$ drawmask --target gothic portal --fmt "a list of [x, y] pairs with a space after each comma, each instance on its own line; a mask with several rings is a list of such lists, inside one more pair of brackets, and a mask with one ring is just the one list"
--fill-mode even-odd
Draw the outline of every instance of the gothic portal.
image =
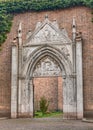
[[75, 20], [73, 17], [72, 24], [72, 41], [68, 36], [67, 31], [64, 29], [60, 29], [56, 20], [52, 22], [48, 20], [50, 19], [46, 16], [44, 21], [42, 22], [37, 22], [36, 28], [35, 28], [34, 32], [28, 31], [27, 36], [25, 41], [22, 41], [22, 27], [21, 23], [19, 24], [18, 33], [18, 39], [15, 41], [19, 44], [17, 45], [13, 44], [12, 49], [12, 66], [11, 87], [11, 118], [24, 117], [33, 117], [34, 108], [33, 107], [34, 103], [33, 102], [34, 95], [33, 86], [33, 78], [37, 77], [54, 76], [58, 76], [62, 77], [63, 81], [63, 118], [70, 119], [82, 119], [83, 117], [83, 94], [82, 65], [82, 41], [81, 34], [76, 32], [76, 27]]

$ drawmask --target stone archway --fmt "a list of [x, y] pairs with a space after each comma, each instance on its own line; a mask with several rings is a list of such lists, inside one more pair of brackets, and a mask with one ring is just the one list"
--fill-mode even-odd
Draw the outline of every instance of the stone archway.
[[[56, 62], [57, 66], [57, 71], [54, 71], [56, 75], [61, 75], [63, 79], [63, 108], [64, 118], [69, 119], [74, 119], [78, 118], [79, 119], [83, 117], [83, 103], [82, 76], [82, 42], [81, 37], [79, 34], [76, 38], [75, 31], [75, 22], [73, 19], [73, 38], [75, 38], [72, 42], [69, 38], [65, 29], [61, 30], [58, 27], [57, 21], [51, 22], [50, 22], [47, 17], [43, 23], [38, 22], [34, 32], [29, 34], [26, 39], [25, 44], [22, 44], [22, 34], [21, 23], [20, 23], [18, 31], [18, 42], [19, 46], [17, 47], [14, 45], [12, 48], [12, 75], [11, 82], [12, 80], [11, 89], [11, 116], [12, 118], [21, 117], [33, 117], [33, 83], [32, 78], [39, 73], [34, 72], [39, 68], [41, 67], [37, 67], [40, 62], [43, 58], [47, 57], [47, 63], [51, 62], [51, 64]], [[49, 64], [46, 64], [46, 68], [50, 70]], [[44, 75], [43, 71], [39, 70], [41, 71], [39, 74]], [[53, 75], [52, 71], [49, 75]]]
[[[62, 61], [58, 62], [58, 60], [56, 63], [55, 59], [58, 57], [54, 58], [55, 56], [52, 54], [50, 54], [49, 55], [49, 51], [50, 49], [53, 54], [53, 49], [54, 48], [52, 48], [48, 46], [47, 45], [47, 49], [46, 47], [43, 48], [44, 52], [43, 54], [41, 53], [38, 57], [40, 58], [36, 58], [39, 60], [35, 61], [36, 62], [34, 66], [33, 64], [34, 68], [33, 71], [32, 76], [29, 77], [38, 77], [43, 76], [41, 77], [50, 76], [62, 76], [63, 80], [63, 107], [64, 118], [76, 118], [76, 102], [74, 97], [75, 97], [74, 89], [73, 84], [73, 76], [70, 75], [72, 74], [67, 73], [70, 72], [71, 72], [70, 63], [70, 61], [67, 68], [66, 71], [64, 66], [67, 66], [64, 64], [63, 66], [62, 62], [64, 62], [60, 59]], [[45, 56], [45, 53], [48, 49], [48, 54], [47, 52]], [[40, 53], [41, 51], [41, 50], [40, 48], [39, 50], [40, 52], [37, 53]], [[60, 65], [58, 64], [59, 62], [60, 64]], [[43, 67], [44, 64], [44, 69]], [[44, 58], [43, 56], [44, 54]], [[60, 67], [61, 65], [61, 69]], [[67, 70], [68, 72], [66, 72]], [[69, 116], [68, 114], [69, 112]], [[57, 53], [56, 54], [57, 56]], [[65, 59], [64, 60], [65, 62]], [[49, 64], [46, 64], [47, 63]]]
[[[44, 96], [46, 98], [49, 103], [49, 105], [48, 110], [51, 111], [59, 110], [58, 104], [61, 99], [61, 103], [60, 103], [62, 106], [62, 92], [60, 92], [61, 93], [59, 97], [58, 93], [59, 95], [59, 89], [60, 88], [61, 91], [62, 89], [62, 83], [60, 86], [59, 88], [59, 83], [58, 80], [59, 80], [59, 76], [62, 77], [62, 73], [60, 68], [56, 61], [50, 57], [49, 56], [45, 56], [37, 62], [35, 68], [34, 66], [33, 78], [34, 94], [34, 111], [39, 110], [40, 110], [39, 103], [40, 99]], [[61, 98], [58, 102], [58, 100], [61, 95]], [[60, 110], [62, 111], [62, 107]]]
[[[24, 87], [27, 91], [28, 90], [31, 89], [32, 91], [33, 92], [33, 87], [32, 79], [35, 75], [36, 68], [35, 68], [39, 61], [46, 57], [52, 57], [58, 64], [59, 68], [57, 69], [60, 69], [59, 73], [55, 75], [61, 75], [63, 78], [63, 107], [64, 117], [66, 118], [68, 115], [69, 112], [69, 118], [75, 118], [76, 116], [76, 102], [74, 98], [75, 93], [74, 95], [73, 79], [71, 67], [71, 62], [70, 64], [69, 60], [65, 59], [65, 57], [59, 50], [54, 48], [50, 46], [44, 46], [40, 48], [39, 48], [33, 53], [32, 58], [30, 58], [29, 57], [27, 70], [25, 70], [26, 68], [25, 69], [24, 67], [25, 72], [23, 71], [23, 76], [24, 74], [26, 72], [26, 78], [24, 82], [26, 82], [27, 86], [27, 87], [29, 86], [29, 89], [28, 89], [25, 87], [26, 85], [24, 85]], [[26, 92], [28, 96], [31, 96], [30, 101], [26, 101], [28, 100], [28, 97], [24, 97], [27, 99], [25, 99], [25, 103], [23, 103], [23, 106], [26, 106], [26, 102], [28, 106], [24, 109], [30, 109], [31, 114], [33, 117], [33, 93], [32, 94], [30, 92], [30, 95]], [[33, 61], [30, 59], [33, 59], [34, 56], [34, 60]], [[49, 58], [47, 59], [49, 62]], [[30, 84], [30, 87], [29, 85], [27, 84]], [[24, 66], [26, 67], [26, 65]], [[51, 75], [53, 75], [52, 73]], [[24, 89], [23, 91], [25, 91]], [[23, 109], [22, 107], [21, 109]], [[27, 62], [26, 63], [27, 65]], [[40, 71], [41, 73], [41, 70]]]

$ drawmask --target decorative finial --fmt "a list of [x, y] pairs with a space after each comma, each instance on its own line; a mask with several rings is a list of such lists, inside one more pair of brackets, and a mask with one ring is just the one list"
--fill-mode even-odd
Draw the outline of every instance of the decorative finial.
[[45, 19], [48, 19], [48, 14], [46, 14], [45, 17]]
[[73, 17], [73, 27], [76, 27], [75, 17]]
[[77, 32], [76, 35], [76, 39], [77, 41], [81, 41], [82, 39], [82, 32]]
[[17, 41], [18, 37], [14, 37], [12, 43], [12, 45], [17, 45]]
[[18, 32], [18, 41], [20, 47], [22, 44], [22, 22], [19, 23]]
[[76, 36], [76, 24], [75, 17], [73, 17], [72, 28], [73, 40], [73, 42], [75, 42]]
[[19, 37], [22, 35], [20, 35], [22, 32], [22, 23], [20, 21], [18, 29], [18, 33]]

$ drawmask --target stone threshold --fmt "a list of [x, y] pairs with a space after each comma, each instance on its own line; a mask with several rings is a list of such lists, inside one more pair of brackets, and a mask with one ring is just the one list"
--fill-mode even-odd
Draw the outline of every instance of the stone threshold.
[[82, 121], [85, 122], [89, 123], [93, 123], [93, 119], [91, 119], [83, 118]]
[[8, 117], [0, 117], [0, 120], [10, 119]]

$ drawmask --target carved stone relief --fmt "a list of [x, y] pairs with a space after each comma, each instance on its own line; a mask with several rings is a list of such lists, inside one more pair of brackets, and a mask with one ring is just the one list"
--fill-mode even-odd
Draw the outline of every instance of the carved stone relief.
[[38, 32], [32, 40], [32, 44], [33, 43], [39, 42], [38, 43], [47, 41], [48, 40], [49, 41], [53, 41], [58, 39], [59, 35], [57, 32], [48, 25], [46, 25], [43, 29]]
[[35, 77], [40, 76], [62, 76], [61, 70], [57, 62], [51, 58], [47, 56], [45, 57], [39, 61], [34, 70], [33, 76]]
[[26, 39], [28, 39], [31, 35], [32, 34], [31, 30], [29, 30], [26, 35]]
[[32, 37], [30, 43], [27, 44], [34, 44], [32, 43], [37, 44], [39, 44], [47, 42], [51, 41], [49, 42], [53, 41], [52, 42], [58, 41], [62, 41], [62, 43], [66, 43], [70, 42], [71, 44], [71, 40], [66, 36], [67, 37], [66, 39], [64, 34], [64, 36], [62, 35], [60, 30], [57, 31], [49, 25], [47, 24], [33, 36]]
[[67, 57], [70, 56], [69, 52], [66, 46], [63, 46], [61, 49], [62, 53], [64, 53]]
[[68, 58], [71, 63], [73, 63], [72, 60], [73, 62], [72, 57], [72, 46], [70, 45], [54, 45], [56, 49], [57, 47], [62, 53], [63, 54]]
[[26, 60], [33, 51], [39, 47], [24, 47], [23, 50], [23, 62], [27, 61]]

